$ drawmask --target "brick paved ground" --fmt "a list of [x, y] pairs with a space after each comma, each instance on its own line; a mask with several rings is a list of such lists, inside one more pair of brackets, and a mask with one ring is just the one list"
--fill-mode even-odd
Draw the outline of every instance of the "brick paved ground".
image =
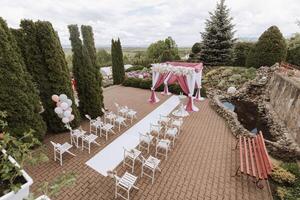
[[[235, 140], [230, 131], [226, 126], [225, 121], [215, 113], [209, 105], [209, 100], [195, 103], [201, 111], [192, 114], [184, 120], [183, 131], [173, 150], [169, 154], [168, 160], [162, 160], [161, 166], [162, 172], [156, 174], [156, 179], [153, 186], [149, 177], [143, 177], [138, 179], [137, 186], [141, 189], [131, 192], [131, 197], [136, 200], [147, 199], [151, 200], [154, 199], [213, 199], [236, 200], [245, 199], [266, 200], [271, 198], [266, 187], [263, 190], [257, 189], [253, 183], [245, 177], [232, 177], [237, 167], [238, 158], [235, 151], [232, 151], [235, 145]], [[62, 167], [57, 163], [52, 160], [46, 163], [33, 168], [28, 168], [28, 172], [32, 177], [34, 181], [31, 191], [36, 192], [39, 184], [44, 181], [49, 181], [63, 172], [61, 171], [74, 171], [77, 176], [76, 186], [62, 190], [57, 197], [52, 199], [104, 200], [114, 198], [114, 181], [108, 177], [104, 177], [84, 164], [84, 163], [126, 130], [124, 128], [120, 133], [112, 137], [106, 142], [104, 138], [98, 139], [102, 147], [93, 146], [90, 154], [86, 151], [83, 152], [77, 149], [71, 149], [77, 155], [76, 157], [68, 156], [64, 156], [64, 162]], [[149, 91], [145, 90], [117, 86], [106, 89], [104, 93], [105, 97], [105, 104], [109, 109], [114, 110], [113, 102], [117, 102], [123, 105], [125, 104], [135, 109], [139, 112], [139, 120], [168, 98], [158, 95], [161, 100], [158, 105], [149, 105], [146, 101], [149, 96]], [[49, 143], [50, 140], [62, 143], [70, 140], [67, 133], [47, 136], [45, 140], [48, 155], [52, 158], [52, 148]], [[118, 166], [117, 171], [118, 175], [122, 175], [129, 168]], [[135, 174], [140, 176], [140, 165], [138, 162]], [[83, 123], [83, 127], [87, 130], [87, 123]], [[154, 155], [154, 148], [152, 148], [150, 154]], [[143, 156], [148, 157], [145, 151]]]

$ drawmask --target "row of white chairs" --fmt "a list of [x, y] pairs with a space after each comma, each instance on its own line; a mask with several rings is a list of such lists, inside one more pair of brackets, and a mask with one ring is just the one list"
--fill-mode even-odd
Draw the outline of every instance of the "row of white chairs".
[[[140, 161], [142, 163], [141, 172], [141, 178], [144, 175], [151, 178], [153, 185], [155, 178], [155, 172], [157, 171], [161, 172], [159, 165], [162, 161], [156, 157], [159, 155], [163, 155], [167, 161], [167, 156], [172, 144], [173, 148], [175, 144], [175, 140], [178, 136], [182, 127], [183, 122], [182, 118], [173, 118], [165, 116], [160, 116], [159, 124], [150, 124], [150, 133], [140, 133], [140, 139], [138, 149], [135, 148], [130, 150], [124, 148], [124, 153], [123, 166], [127, 166], [131, 168], [131, 172], [134, 173], [135, 163], [136, 161]], [[134, 185], [138, 177], [126, 171], [122, 177], [118, 177], [115, 171], [109, 171], [108, 175], [115, 179], [116, 183], [115, 192], [115, 199], [119, 196], [127, 200], [129, 200], [129, 193], [132, 188], [137, 189], [139, 188]], [[142, 154], [142, 149], [144, 149], [149, 153], [151, 144], [155, 144], [155, 157], [151, 155], [146, 159]], [[122, 195], [124, 194], [120, 190], [126, 192], [126, 197]], [[158, 151], [163, 149], [164, 153]], [[156, 139], [156, 142], [153, 141]]]
[[114, 114], [113, 112], [108, 112], [103, 109], [103, 121], [100, 116], [95, 119], [91, 119], [90, 115], [85, 115], [89, 122], [89, 129], [90, 127], [89, 134], [80, 127], [78, 129], [74, 129], [69, 125], [64, 126], [70, 131], [70, 143], [66, 142], [63, 144], [57, 143], [50, 141], [53, 146], [54, 150], [54, 161], [59, 160], [62, 166], [62, 156], [64, 153], [68, 153], [73, 156], [76, 154], [71, 153], [70, 150], [74, 144], [76, 148], [80, 148], [80, 139], [81, 141], [81, 149], [87, 149], [90, 154], [91, 144], [95, 144], [100, 147], [100, 144], [96, 142], [99, 132], [99, 136], [105, 135], [107, 141], [109, 133], [116, 134], [114, 128], [118, 126], [118, 129], [120, 132], [121, 126], [127, 126], [126, 121], [129, 120], [132, 124], [133, 119], [137, 119], [137, 112], [127, 107], [127, 112], [121, 116], [119, 111], [119, 107], [117, 107], [118, 111], [118, 114]]

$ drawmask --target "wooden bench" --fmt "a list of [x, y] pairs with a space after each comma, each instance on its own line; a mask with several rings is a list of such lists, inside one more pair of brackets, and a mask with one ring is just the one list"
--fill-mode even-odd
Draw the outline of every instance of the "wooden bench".
[[261, 130], [255, 137], [251, 137], [239, 136], [236, 147], [236, 150], [239, 146], [239, 151], [240, 165], [237, 170], [235, 175], [237, 176], [240, 173], [254, 178], [256, 186], [262, 189], [263, 185], [259, 183], [263, 180], [267, 180], [268, 178], [268, 174], [269, 176], [272, 171], [272, 165], [267, 151], [265, 145], [264, 139]]

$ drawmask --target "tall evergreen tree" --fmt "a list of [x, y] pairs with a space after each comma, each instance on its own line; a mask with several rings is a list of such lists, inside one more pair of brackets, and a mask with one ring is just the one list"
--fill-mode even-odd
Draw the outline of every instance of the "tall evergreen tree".
[[73, 73], [77, 82], [77, 87], [79, 99], [79, 108], [82, 115], [89, 114], [93, 118], [103, 115], [101, 108], [102, 106], [101, 87], [99, 83], [99, 79], [97, 79], [97, 74], [96, 69], [93, 65], [87, 49], [85, 45], [82, 45], [82, 42], [80, 38], [80, 34], [77, 25], [69, 25], [70, 39], [72, 48], [73, 56]]
[[94, 39], [93, 31], [91, 26], [82, 25], [81, 27], [81, 31], [83, 40], [83, 45], [87, 50], [91, 61], [93, 66], [95, 67], [95, 73], [96, 79], [100, 86], [100, 94], [101, 104], [104, 109], [103, 95], [102, 82], [102, 75], [100, 72], [100, 67], [98, 62], [97, 64], [97, 56], [95, 44]]
[[205, 64], [210, 65], [223, 65], [231, 63], [232, 51], [233, 45], [235, 40], [234, 37], [234, 32], [233, 30], [234, 26], [232, 23], [232, 17], [230, 17], [229, 9], [225, 6], [225, 0], [220, 0], [220, 3], [217, 3], [216, 9], [212, 14], [210, 11], [210, 18], [206, 20], [206, 25], [205, 32], [201, 33], [203, 39], [202, 44], [203, 44], [201, 54], [201, 58]]
[[250, 51], [247, 58], [246, 63], [247, 66], [251, 67], [270, 66], [276, 63], [276, 62], [280, 62], [285, 60], [287, 52], [287, 47], [286, 42], [282, 34], [279, 29], [275, 26], [272, 26], [266, 30], [259, 38], [258, 41]]
[[118, 40], [114, 40], [112, 39], [111, 53], [112, 57], [112, 64], [113, 82], [115, 84], [120, 84], [124, 81], [125, 77], [125, 71], [124, 66], [122, 49], [120, 40], [118, 37]]
[[0, 88], [0, 110], [7, 112], [8, 131], [12, 133], [15, 136], [22, 137], [24, 132], [26, 132], [31, 129], [35, 131], [35, 136], [39, 139], [41, 139], [45, 133], [46, 127], [39, 113], [41, 109], [40, 101], [37, 90], [32, 82], [32, 78], [27, 71], [15, 39], [13, 35], [7, 26], [6, 22], [0, 17]]

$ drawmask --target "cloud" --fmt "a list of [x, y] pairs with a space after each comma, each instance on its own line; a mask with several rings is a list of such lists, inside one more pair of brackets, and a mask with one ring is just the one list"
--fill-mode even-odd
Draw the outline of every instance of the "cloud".
[[[204, 30], [205, 26], [205, 19], [209, 16], [208, 12], [213, 10], [216, 5], [216, 1], [206, 0], [145, 0], [128, 0], [124, 1], [120, 0], [91, 0], [87, 1], [81, 0], [42, 0], [38, 1], [32, 0], [1, 0], [0, 12], [2, 17], [7, 20], [8, 24], [13, 27], [18, 27], [20, 20], [24, 18], [36, 20], [46, 20], [50, 21], [58, 32], [61, 40], [64, 45], [69, 45], [69, 35], [67, 27], [68, 24], [88, 24], [93, 27], [97, 46], [109, 46], [112, 38], [120, 37], [123, 45], [128, 46], [145, 46], [157, 40], [162, 39], [168, 36], [172, 36], [179, 46], [190, 46], [194, 43], [201, 40], [200, 32]], [[231, 11], [236, 32], [236, 37], [257, 37], [271, 25], [277, 25], [284, 35], [289, 35], [300, 30], [296, 23], [300, 1], [296, 0], [227, 0], [226, 3]]]

